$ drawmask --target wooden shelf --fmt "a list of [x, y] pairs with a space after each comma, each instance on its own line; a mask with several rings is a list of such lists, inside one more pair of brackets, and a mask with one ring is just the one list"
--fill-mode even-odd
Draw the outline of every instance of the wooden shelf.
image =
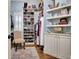
[[69, 5], [66, 5], [54, 8], [47, 10], [47, 12], [52, 12], [58, 10], [69, 7], [71, 7], [71, 4], [67, 4]]
[[48, 19], [58, 19], [67, 17], [71, 17], [71, 15], [69, 14], [65, 15], [63, 15], [51, 17], [46, 18]]
[[47, 25], [47, 27], [71, 27], [71, 25], [69, 24], [65, 25]]

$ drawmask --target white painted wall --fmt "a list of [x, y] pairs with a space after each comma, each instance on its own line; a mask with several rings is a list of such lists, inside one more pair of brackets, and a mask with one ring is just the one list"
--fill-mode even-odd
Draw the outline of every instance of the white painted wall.
[[[22, 31], [22, 35], [23, 33], [23, 10], [24, 2], [27, 2], [29, 4], [30, 3], [31, 4], [35, 4], [36, 6], [37, 7], [38, 7], [40, 0], [11, 0], [11, 13], [13, 17], [14, 22], [15, 24], [14, 23], [15, 27], [14, 25], [14, 31], [18, 31], [16, 30]], [[18, 27], [18, 22], [19, 22], [19, 26]], [[21, 17], [18, 18], [19, 15]], [[18, 20], [19, 18], [19, 21]], [[36, 20], [37, 20], [37, 19], [36, 18]]]
[[[15, 21], [17, 16], [15, 15], [22, 16], [20, 17], [21, 19], [20, 23], [19, 21], [21, 28], [20, 26], [19, 30], [22, 30], [23, 26], [22, 21], [23, 23], [23, 10], [24, 2], [27, 2], [29, 4], [30, 3], [31, 4], [35, 4], [38, 8], [39, 0], [12, 0], [11, 3], [11, 12], [13, 16], [13, 18], [15, 25], [15, 29], [17, 30], [18, 29], [17, 24], [19, 22]], [[37, 19], [36, 18], [36, 20], [37, 20]], [[21, 24], [22, 24], [22, 25], [21, 26]]]
[[38, 6], [40, 1], [38, 0], [12, 0], [12, 4], [11, 2], [12, 9], [11, 7], [13, 13], [14, 12], [19, 12], [23, 10], [24, 2], [27, 2], [29, 4], [35, 4], [37, 8]]
[[14, 31], [23, 31], [23, 17], [22, 12], [17, 12], [13, 14], [14, 24]]

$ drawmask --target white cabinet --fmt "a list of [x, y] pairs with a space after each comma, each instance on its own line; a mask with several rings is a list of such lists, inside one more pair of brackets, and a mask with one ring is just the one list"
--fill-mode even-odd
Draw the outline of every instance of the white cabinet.
[[71, 48], [71, 40], [70, 35], [61, 34], [53, 33], [51, 34], [45, 34], [44, 39], [45, 39], [44, 44], [44, 53], [45, 53], [52, 56], [62, 59], [70, 59], [71, 51], [70, 52]]
[[54, 34], [47, 34], [44, 36], [45, 40], [44, 43], [45, 41], [44, 46], [44, 53], [51, 55], [56, 56], [57, 52], [57, 43], [56, 45], [57, 41], [55, 41], [56, 39], [56, 35]]

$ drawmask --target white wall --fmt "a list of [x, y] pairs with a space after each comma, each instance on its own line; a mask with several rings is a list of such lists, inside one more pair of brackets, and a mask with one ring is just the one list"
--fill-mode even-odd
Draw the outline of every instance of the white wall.
[[[18, 22], [15, 22], [15, 20], [17, 16], [15, 15], [17, 14], [20, 13], [19, 15], [21, 16], [21, 21], [20, 21], [20, 24], [22, 27], [20, 27], [19, 29], [22, 30], [21, 28], [23, 28], [23, 23], [22, 23], [23, 22], [23, 6], [24, 6], [24, 2], [27, 2], [29, 4], [30, 3], [30, 4], [35, 4], [38, 8], [39, 0], [13, 0], [11, 1], [11, 12], [13, 16], [13, 19], [15, 24], [15, 28], [17, 31], [18, 27], [16, 27]], [[22, 25], [21, 24], [22, 24]]]
[[16, 30], [20, 31], [23, 31], [23, 4], [24, 3], [20, 2], [11, 1], [11, 14], [13, 17], [14, 27], [14, 31], [18, 31]]
[[[12, 13], [14, 24], [15, 22], [14, 30], [17, 31], [17, 30], [22, 31], [22, 36], [23, 34], [23, 10], [24, 2], [31, 3], [31, 4], [35, 4], [36, 6], [37, 7], [38, 7], [39, 1], [40, 0], [11, 0], [11, 15]], [[17, 23], [19, 22], [17, 21], [15, 21], [17, 16], [20, 16], [19, 27]], [[18, 30], [18, 28], [19, 28], [19, 29]]]
[[14, 12], [19, 12], [23, 10], [24, 1], [25, 2], [27, 2], [29, 4], [35, 4], [37, 8], [39, 4], [39, 0], [12, 0], [11, 6], [12, 8], [11, 7], [13, 13]]
[[14, 24], [14, 31], [23, 31], [23, 17], [22, 12], [17, 12], [13, 14]]
[[11, 11], [12, 13], [17, 12], [22, 12], [23, 10], [23, 2], [11, 1]]

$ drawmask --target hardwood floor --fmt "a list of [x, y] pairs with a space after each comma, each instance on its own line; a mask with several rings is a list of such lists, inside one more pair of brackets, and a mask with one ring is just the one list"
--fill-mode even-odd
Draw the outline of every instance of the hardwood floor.
[[43, 53], [44, 52], [40, 49], [41, 48], [35, 45], [26, 45], [26, 47], [36, 47], [37, 52], [40, 58], [41, 59], [59, 59], [57, 58]]
[[44, 52], [40, 49], [41, 48], [35, 45], [26, 45], [26, 47], [31, 47], [35, 46], [37, 51], [40, 58], [41, 59], [59, 59], [57, 58], [43, 53]]
[[40, 48], [36, 46], [37, 51], [39, 55], [40, 59], [59, 59], [52, 56], [50, 56], [46, 54], [45, 55], [41, 49], [40, 51]]

